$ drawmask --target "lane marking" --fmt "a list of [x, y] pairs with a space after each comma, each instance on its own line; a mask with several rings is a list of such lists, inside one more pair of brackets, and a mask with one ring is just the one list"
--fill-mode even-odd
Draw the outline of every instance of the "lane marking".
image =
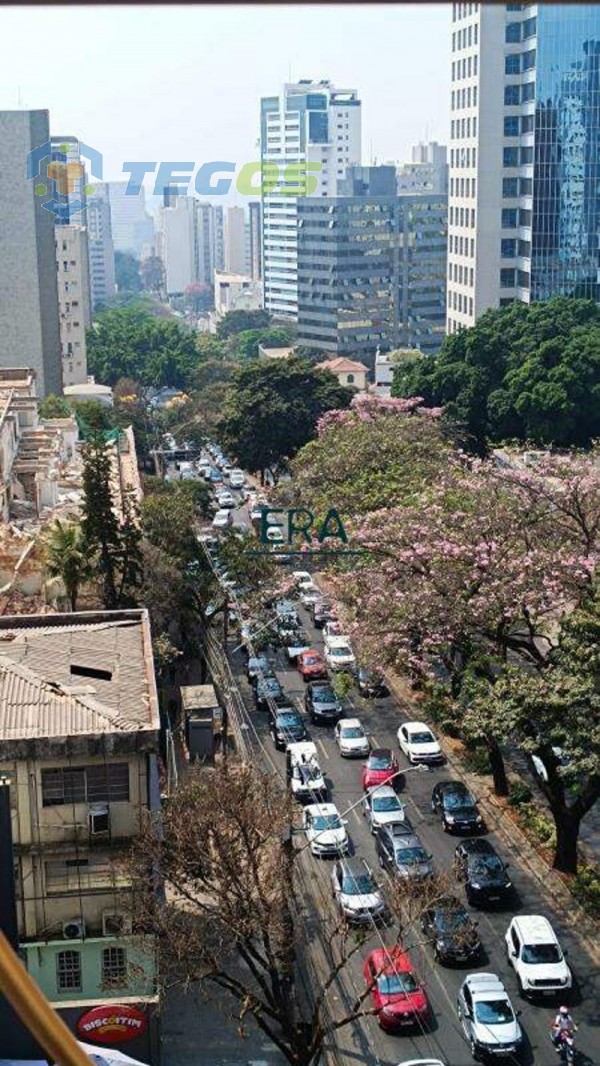
[[321, 738], [317, 737], [316, 739], [316, 743], [318, 744], [324, 755], [329, 761], [330, 757], [330, 756], [327, 751]]

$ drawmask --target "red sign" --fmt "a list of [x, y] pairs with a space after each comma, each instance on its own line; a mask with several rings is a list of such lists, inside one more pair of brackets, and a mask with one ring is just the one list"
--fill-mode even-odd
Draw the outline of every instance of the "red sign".
[[145, 1033], [148, 1025], [148, 1018], [145, 1012], [134, 1006], [122, 1005], [98, 1006], [84, 1013], [77, 1021], [76, 1030], [79, 1036], [93, 1042], [108, 1044], [117, 1044], [129, 1041]]

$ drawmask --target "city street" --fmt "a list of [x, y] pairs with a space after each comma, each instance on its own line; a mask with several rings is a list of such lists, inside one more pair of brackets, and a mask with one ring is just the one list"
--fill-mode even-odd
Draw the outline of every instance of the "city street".
[[[549, 1028], [556, 1005], [533, 1005], [518, 998], [516, 978], [506, 959], [504, 935], [513, 913], [543, 913], [549, 918], [568, 956], [577, 983], [572, 1008], [579, 1027], [578, 1041], [580, 1061], [594, 1062], [599, 1056], [600, 982], [596, 964], [583, 956], [572, 937], [568, 923], [541, 898], [538, 884], [521, 868], [517, 851], [508, 854], [498, 845], [499, 854], [510, 864], [511, 877], [518, 893], [514, 904], [500, 910], [475, 912], [485, 953], [476, 969], [497, 973], [505, 983], [515, 1009], [523, 1011], [521, 1019], [526, 1039], [522, 1061], [548, 1065], [557, 1059], [549, 1039]], [[403, 1059], [434, 1056], [455, 1066], [468, 1066], [473, 1061], [456, 1015], [456, 994], [469, 968], [443, 967], [434, 962], [431, 947], [421, 945], [410, 949], [411, 958], [419, 977], [424, 979], [435, 1017], [428, 1033], [398, 1036], [384, 1033], [372, 1017], [360, 1019], [351, 1032], [342, 1029], [336, 1036], [336, 1047], [360, 1061], [374, 1061], [391, 1066]], [[426, 773], [408, 773], [401, 796], [408, 805], [409, 815], [427, 850], [433, 854], [438, 871], [448, 870], [458, 840], [444, 833], [429, 804], [434, 783], [450, 776], [443, 766]], [[310, 726], [311, 735], [317, 745], [321, 766], [328, 780], [332, 800], [342, 814], [363, 795], [360, 780], [362, 760], [342, 760], [334, 743], [332, 727]], [[347, 701], [348, 715], [358, 715], [369, 733], [372, 747], [390, 747], [398, 751], [396, 731], [404, 715], [394, 699], [365, 700], [357, 695]], [[297, 859], [305, 869], [303, 906], [311, 927], [317, 930], [319, 915], [332, 905], [330, 879], [331, 861], [315, 859], [307, 849]], [[373, 839], [358, 806], [348, 813], [353, 852], [367, 860], [385, 890], [385, 879], [378, 869]], [[349, 965], [336, 992], [347, 1007], [363, 986], [362, 959], [378, 943], [376, 933]], [[291, 669], [280, 650], [274, 657], [274, 667], [287, 692], [303, 713], [304, 683], [295, 669]], [[285, 760], [283, 753], [276, 752], [267, 730], [267, 715], [251, 709], [251, 719], [264, 745], [269, 763], [284, 774]], [[245, 679], [243, 654], [238, 651], [232, 658], [249, 708], [254, 708], [250, 689]], [[322, 649], [323, 643], [320, 631], [313, 628], [308, 613], [300, 606], [302, 621], [312, 634], [314, 647]], [[492, 826], [488, 839], [496, 845]], [[392, 943], [391, 930], [387, 930], [387, 943]], [[299, 845], [305, 840], [301, 834], [297, 838]], [[407, 763], [400, 752], [401, 766]], [[386, 928], [381, 931], [386, 943]]]

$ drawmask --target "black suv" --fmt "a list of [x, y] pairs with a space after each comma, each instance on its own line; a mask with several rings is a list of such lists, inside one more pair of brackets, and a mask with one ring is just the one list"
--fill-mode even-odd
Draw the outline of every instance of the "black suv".
[[257, 681], [254, 691], [257, 709], [260, 710], [266, 710], [269, 704], [269, 700], [273, 701], [284, 695], [283, 690], [279, 681], [276, 676], [271, 675], [262, 678]]
[[359, 667], [357, 674], [357, 685], [360, 695], [367, 698], [373, 698], [384, 697], [388, 695], [389, 691], [386, 685], [382, 674], [364, 667]]
[[458, 845], [455, 852], [455, 862], [458, 876], [464, 883], [468, 902], [474, 906], [503, 903], [513, 894], [513, 887], [505, 865], [491, 844], [485, 839], [476, 838], [466, 840]]
[[441, 815], [443, 829], [448, 832], [473, 832], [484, 829], [484, 821], [478, 810], [476, 800], [462, 782], [454, 781], [442, 781], [435, 785], [432, 794], [431, 804], [433, 812]]
[[476, 926], [465, 907], [453, 896], [439, 898], [433, 906], [425, 911], [421, 920], [422, 929], [427, 938], [432, 942], [436, 960], [441, 963], [470, 962], [480, 954], [482, 946]]
[[292, 708], [277, 708], [273, 711], [269, 710], [269, 731], [277, 750], [285, 750], [287, 743], [294, 743], [311, 739], [310, 738], [303, 720], [298, 712]]
[[334, 724], [342, 716], [342, 707], [331, 686], [328, 682], [320, 681], [315, 681], [308, 684], [305, 696], [305, 708], [314, 724]]

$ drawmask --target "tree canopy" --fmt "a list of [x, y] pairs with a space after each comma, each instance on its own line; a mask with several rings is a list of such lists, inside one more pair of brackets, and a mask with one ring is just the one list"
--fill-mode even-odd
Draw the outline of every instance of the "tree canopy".
[[131, 378], [145, 386], [159, 387], [166, 385], [186, 389], [199, 360], [195, 334], [172, 320], [162, 320], [139, 307], [131, 306], [118, 309], [107, 310], [98, 315], [93, 327], [87, 335], [89, 369], [102, 383], [113, 385], [122, 377]]
[[486, 312], [473, 327], [447, 336], [438, 355], [399, 366], [395, 373], [392, 391], [395, 396], [423, 396], [428, 404], [443, 406], [448, 417], [458, 422], [475, 444], [480, 447], [488, 440], [495, 442], [512, 439], [565, 446], [585, 446], [600, 435], [600, 307], [592, 300], [557, 297], [548, 301], [527, 305], [516, 302], [505, 308]]
[[115, 251], [115, 275], [117, 286], [119, 292], [136, 293], [141, 291], [142, 287], [142, 283], [140, 273], [140, 264], [133, 254], [127, 252]]
[[269, 314], [264, 310], [235, 310], [225, 314], [217, 326], [217, 335], [219, 339], [225, 340], [234, 334], [247, 330], [264, 329], [269, 326]]
[[316, 369], [307, 361], [295, 359], [254, 363], [237, 371], [227, 392], [219, 427], [220, 436], [231, 453], [243, 458], [245, 467], [254, 472], [277, 468], [287, 463], [301, 447], [315, 436], [317, 421], [328, 410], [348, 407], [354, 395], [354, 390], [340, 385], [335, 377], [327, 371]]

